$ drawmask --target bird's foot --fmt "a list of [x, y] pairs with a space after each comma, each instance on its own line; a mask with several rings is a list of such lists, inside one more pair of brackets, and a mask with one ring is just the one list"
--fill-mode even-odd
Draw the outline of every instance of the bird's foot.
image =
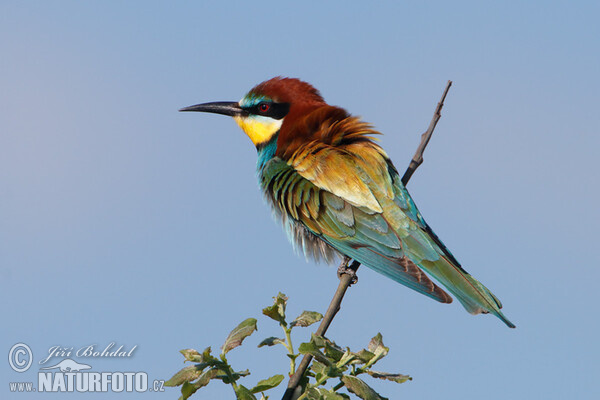
[[344, 257], [342, 261], [337, 270], [337, 274], [340, 279], [344, 275], [348, 275], [351, 277], [351, 281], [350, 285], [358, 283], [358, 277], [356, 271], [358, 267], [358, 262], [354, 261], [350, 266], [349, 263], [351, 259], [348, 257]]

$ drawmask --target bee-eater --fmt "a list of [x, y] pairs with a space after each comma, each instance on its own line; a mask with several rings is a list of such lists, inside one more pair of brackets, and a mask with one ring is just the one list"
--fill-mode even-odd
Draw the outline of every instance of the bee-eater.
[[356, 261], [416, 291], [443, 303], [452, 303], [452, 298], [422, 271], [426, 272], [453, 294], [471, 314], [492, 313], [512, 328], [516, 327], [501, 313], [502, 303], [482, 284], [467, 273], [422, 217], [389, 157], [371, 136], [380, 134], [373, 127], [339, 107], [328, 105], [315, 87], [298, 79], [277, 77], [256, 85], [238, 102], [210, 102], [187, 107], [180, 110], [215, 113], [231, 116], [255, 145], [258, 153], [257, 173], [260, 186], [268, 202], [282, 221], [292, 243], [308, 257], [331, 261], [336, 254]]

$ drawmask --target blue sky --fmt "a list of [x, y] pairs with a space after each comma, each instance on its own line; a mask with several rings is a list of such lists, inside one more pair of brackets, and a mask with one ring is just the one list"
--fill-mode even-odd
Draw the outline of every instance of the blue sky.
[[[600, 393], [594, 377], [600, 352], [597, 339], [596, 285], [600, 277], [598, 251], [600, 120], [598, 110], [600, 55], [597, 2], [414, 2], [408, 3], [318, 2], [55, 2], [1, 2], [0, 7], [0, 194], [0, 301], [2, 308], [1, 350], [6, 354], [14, 343], [24, 342], [32, 348], [36, 364], [52, 345], [76, 347], [114, 343], [137, 348], [132, 359], [93, 361], [95, 369], [147, 371], [150, 379], [167, 378], [182, 366], [179, 348], [218, 348], [231, 328], [247, 317], [259, 318], [259, 331], [240, 349], [230, 352], [235, 367], [252, 370], [244, 385], [288, 369], [282, 349], [256, 349], [260, 339], [280, 333], [260, 312], [279, 290], [289, 295], [291, 316], [305, 309], [324, 311], [337, 284], [335, 268], [309, 263], [295, 255], [256, 187], [254, 147], [233, 122], [222, 116], [177, 113], [178, 108], [201, 102], [240, 99], [254, 84], [277, 75], [298, 77], [315, 84], [329, 103], [341, 106], [373, 123], [384, 135], [381, 142], [401, 172], [409, 162], [448, 78], [454, 82], [424, 162], [408, 186], [423, 215], [464, 266], [503, 300], [505, 313], [518, 327], [513, 331], [491, 316], [469, 316], [459, 304], [440, 305], [363, 267], [328, 335], [339, 343], [359, 350], [379, 331], [392, 351], [377, 369], [410, 374], [415, 380], [404, 384], [376, 382], [372, 385], [386, 397], [427, 399], [596, 398]], [[29, 395], [9, 393], [5, 382], [36, 380], [39, 365], [20, 375], [3, 362], [1, 397], [23, 399]], [[233, 395], [223, 384], [212, 383], [196, 398], [226, 398]], [[164, 393], [112, 394], [114, 398], [177, 398], [178, 389]], [[296, 338], [296, 344], [308, 337], [308, 329]], [[66, 398], [46, 393], [32, 397]]]

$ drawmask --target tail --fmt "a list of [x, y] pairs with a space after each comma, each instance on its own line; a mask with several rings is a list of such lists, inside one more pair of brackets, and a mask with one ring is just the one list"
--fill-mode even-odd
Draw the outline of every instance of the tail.
[[460, 265], [456, 264], [445, 255], [441, 255], [437, 261], [430, 261], [424, 260], [418, 265], [434, 277], [449, 291], [458, 299], [468, 312], [472, 314], [489, 313], [493, 314], [505, 323], [509, 328], [517, 327], [505, 317], [501, 311], [502, 305], [499, 299], [488, 289], [463, 269]]
[[390, 258], [376, 252], [368, 247], [354, 250], [353, 258], [380, 273], [416, 291], [443, 303], [452, 303], [452, 298], [430, 280], [421, 269], [427, 272], [446, 288], [450, 293], [454, 295], [470, 314], [490, 313], [496, 316], [510, 328], [517, 327], [507, 319], [501, 311], [502, 305], [499, 299], [488, 289], [468, 273], [458, 264], [454, 263], [442, 254], [437, 261], [422, 261], [417, 265], [407, 258]]
[[[374, 270], [418, 292], [443, 303], [451, 303], [453, 298], [433, 282], [425, 273], [434, 278], [459, 300], [470, 314], [490, 313], [498, 317], [510, 328], [515, 328], [514, 324], [507, 319], [500, 310], [502, 306], [501, 302], [482, 284], [465, 271], [430, 229], [421, 237], [421, 241], [413, 240], [403, 257], [395, 257], [388, 254], [383, 254], [382, 249], [372, 246], [353, 244], [341, 240], [325, 239], [329, 244], [340, 252]], [[421, 255], [421, 243], [430, 243], [428, 256], [430, 260]]]

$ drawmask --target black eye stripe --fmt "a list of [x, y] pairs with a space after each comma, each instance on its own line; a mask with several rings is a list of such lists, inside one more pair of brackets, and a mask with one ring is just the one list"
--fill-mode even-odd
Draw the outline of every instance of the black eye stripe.
[[[244, 108], [248, 113], [255, 115], [267, 116], [268, 117], [279, 120], [286, 116], [289, 111], [290, 106], [289, 103], [262, 102], [250, 107]], [[266, 104], [270, 107], [265, 111], [261, 111], [261, 105]]]

